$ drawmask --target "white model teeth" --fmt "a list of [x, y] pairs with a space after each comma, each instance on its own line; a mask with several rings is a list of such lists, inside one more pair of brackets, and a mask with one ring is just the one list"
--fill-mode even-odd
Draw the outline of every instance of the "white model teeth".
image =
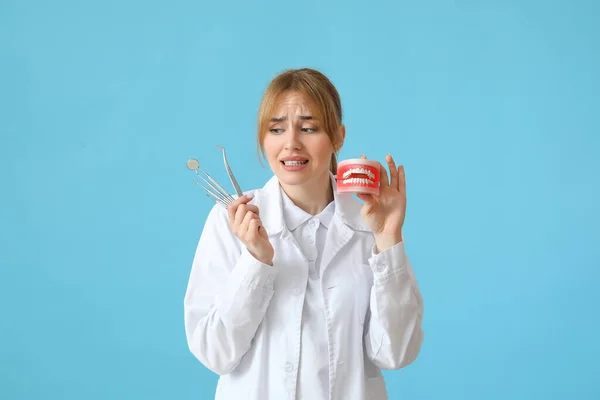
[[343, 179], [347, 178], [352, 174], [362, 174], [367, 175], [370, 179], [374, 179], [375, 178], [374, 173], [367, 169], [358, 167], [360, 168], [352, 168], [343, 173]]
[[284, 161], [284, 164], [287, 166], [300, 166], [305, 164], [305, 161]]
[[345, 184], [349, 184], [356, 185], [354, 184], [367, 185], [374, 185], [374, 181], [370, 180], [371, 179], [359, 178], [351, 178], [349, 179], [344, 179], [343, 182]]

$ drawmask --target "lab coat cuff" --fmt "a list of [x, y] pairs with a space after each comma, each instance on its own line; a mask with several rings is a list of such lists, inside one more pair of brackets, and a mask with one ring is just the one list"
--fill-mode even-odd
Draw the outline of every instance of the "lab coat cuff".
[[275, 278], [278, 269], [273, 266], [265, 264], [258, 260], [244, 248], [238, 261], [236, 268], [241, 274], [241, 279], [245, 285], [252, 289], [259, 289], [268, 293], [273, 292]]
[[405, 272], [407, 268], [407, 257], [404, 246], [404, 239], [395, 245], [379, 253], [376, 252], [376, 244], [373, 245], [371, 251], [371, 256], [369, 260], [369, 263], [374, 275], [374, 278], [378, 280], [385, 280], [392, 276]]

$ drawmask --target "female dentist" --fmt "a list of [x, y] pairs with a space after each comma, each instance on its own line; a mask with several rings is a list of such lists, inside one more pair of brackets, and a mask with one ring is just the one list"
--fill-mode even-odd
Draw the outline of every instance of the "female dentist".
[[386, 400], [388, 396], [381, 369], [399, 369], [413, 362], [419, 353], [423, 339], [423, 301], [413, 270], [405, 252], [402, 232], [406, 206], [405, 174], [402, 166], [397, 167], [390, 154], [386, 158], [389, 174], [381, 164], [380, 195], [359, 194], [362, 204], [351, 196], [336, 194], [336, 156], [345, 138], [340, 98], [334, 86], [322, 73], [311, 69], [286, 70], [274, 78], [264, 94], [258, 113], [258, 144], [274, 175], [262, 188], [246, 192], [226, 209], [216, 204], [209, 213], [196, 250], [184, 302], [186, 336], [191, 353], [207, 368], [220, 375], [215, 394], [215, 400], [321, 400]]

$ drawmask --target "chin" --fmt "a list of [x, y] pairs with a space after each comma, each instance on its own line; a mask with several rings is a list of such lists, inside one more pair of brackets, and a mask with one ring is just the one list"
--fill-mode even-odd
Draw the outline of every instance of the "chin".
[[310, 182], [313, 176], [309, 174], [303, 174], [291, 173], [287, 171], [283, 171], [279, 170], [276, 174], [280, 182], [286, 185], [301, 185]]
[[329, 171], [328, 169], [324, 171], [307, 170], [299, 172], [292, 172], [279, 168], [275, 174], [278, 178], [281, 183], [285, 185], [294, 186], [299, 186], [309, 184], [311, 185], [321, 180], [321, 177], [326, 176], [329, 180]]

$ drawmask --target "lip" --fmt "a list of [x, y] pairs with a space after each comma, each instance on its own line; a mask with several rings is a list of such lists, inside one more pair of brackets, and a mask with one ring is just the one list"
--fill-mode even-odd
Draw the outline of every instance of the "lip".
[[290, 156], [286, 157], [283, 157], [279, 160], [282, 161], [307, 161], [308, 159], [307, 157], [297, 156]]
[[[288, 157], [283, 157], [279, 160], [282, 168], [286, 171], [291, 172], [297, 172], [305, 169], [309, 161], [307, 157], [299, 156], [286, 156]], [[303, 162], [299, 165], [286, 165], [285, 162], [287, 161], [292, 161]]]

